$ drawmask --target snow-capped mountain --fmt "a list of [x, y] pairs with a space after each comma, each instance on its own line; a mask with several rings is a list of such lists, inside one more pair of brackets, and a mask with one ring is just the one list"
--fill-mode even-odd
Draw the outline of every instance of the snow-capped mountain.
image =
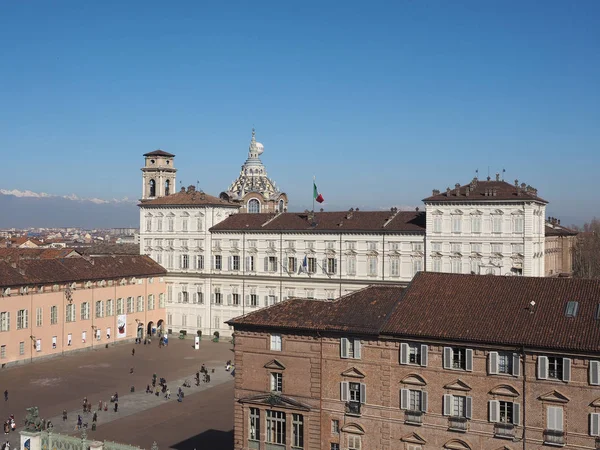
[[0, 228], [7, 228], [79, 226], [88, 228], [101, 227], [105, 228], [139, 226], [138, 210], [135, 201], [127, 198], [115, 199], [83, 198], [73, 194], [61, 196], [43, 192], [39, 193], [28, 190], [0, 189]]

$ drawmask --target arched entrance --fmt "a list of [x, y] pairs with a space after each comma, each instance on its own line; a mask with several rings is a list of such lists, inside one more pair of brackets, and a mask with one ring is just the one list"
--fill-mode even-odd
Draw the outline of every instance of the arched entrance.
[[137, 334], [137, 338], [143, 338], [144, 328], [144, 324], [140, 322], [138, 323]]
[[164, 321], [163, 319], [159, 319], [157, 323], [157, 331], [160, 332], [164, 333]]
[[147, 335], [154, 335], [156, 331], [155, 327], [154, 322], [150, 321], [147, 326]]

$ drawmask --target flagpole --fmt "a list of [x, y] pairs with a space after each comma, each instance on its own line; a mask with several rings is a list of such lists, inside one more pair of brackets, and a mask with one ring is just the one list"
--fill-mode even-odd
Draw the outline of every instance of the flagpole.
[[314, 175], [313, 178], [313, 185], [312, 206], [312, 210], [314, 214], [314, 204], [315, 200], [314, 189], [316, 181], [316, 177]]

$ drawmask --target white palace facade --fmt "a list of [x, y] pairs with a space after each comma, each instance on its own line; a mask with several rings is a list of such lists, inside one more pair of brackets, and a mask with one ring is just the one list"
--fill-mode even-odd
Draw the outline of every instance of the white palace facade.
[[434, 190], [433, 195], [423, 200], [425, 211], [400, 211], [394, 208], [388, 211], [287, 212], [287, 198], [267, 176], [259, 157], [263, 149], [252, 135], [248, 161], [251, 171], [244, 165], [239, 179], [217, 198], [190, 186], [174, 193], [165, 194], [175, 183], [174, 155], [158, 150], [147, 154], [143, 174], [143, 191], [140, 206], [140, 250], [167, 269], [167, 327], [174, 331], [185, 330], [193, 334], [200, 329], [205, 336], [218, 331], [224, 337], [233, 331], [224, 323], [233, 318], [291, 297], [333, 299], [371, 284], [407, 284], [418, 271], [430, 271], [503, 275], [544, 276], [544, 238], [546, 201], [538, 197], [535, 188], [516, 182], [511, 184], [499, 179], [482, 181], [475, 178], [468, 184], [441, 192]]

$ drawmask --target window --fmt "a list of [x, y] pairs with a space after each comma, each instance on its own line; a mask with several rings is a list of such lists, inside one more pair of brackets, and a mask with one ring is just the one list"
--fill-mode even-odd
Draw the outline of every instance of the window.
[[506, 374], [508, 375], [519, 376], [520, 370], [520, 357], [518, 353], [502, 352], [489, 352], [488, 357], [488, 374]]
[[182, 319], [181, 323], [182, 327], [187, 327], [187, 316], [186, 314], [182, 314]]
[[427, 406], [427, 392], [419, 390], [407, 389], [401, 389], [400, 397], [402, 410], [415, 411], [426, 412]]
[[230, 270], [235, 271], [239, 271], [240, 269], [240, 257], [237, 255], [233, 255], [235, 256], [231, 256], [230, 265]]
[[570, 381], [571, 371], [571, 359], [568, 358], [539, 356], [537, 363], [538, 379], [547, 379], [563, 381], [567, 382]]
[[81, 320], [89, 320], [90, 316], [90, 312], [89, 303], [87, 302], [83, 302], [81, 305], [81, 312], [80, 316]]
[[250, 294], [250, 306], [257, 307], [258, 305], [258, 295], [256, 294]]
[[600, 436], [600, 413], [590, 413], [589, 418], [590, 428], [589, 432], [590, 436]]
[[331, 422], [331, 433], [334, 435], [338, 435], [340, 432], [340, 421], [336, 419], [333, 419]]
[[452, 347], [444, 347], [443, 360], [443, 365], [444, 369], [448, 369], [472, 371], [473, 359], [473, 350], [469, 349]]
[[376, 276], [377, 274], [377, 257], [373, 256], [369, 256], [368, 259], [368, 275], [371, 276]]
[[24, 355], [25, 353], [25, 342], [21, 341], [19, 344], [19, 355]]
[[549, 406], [547, 408], [547, 430], [562, 432], [563, 430], [563, 407]]
[[466, 396], [458, 396], [447, 394], [443, 395], [443, 414], [447, 416], [470, 419], [472, 415], [472, 397]]
[[502, 216], [500, 215], [493, 215], [492, 218], [492, 232], [495, 233], [501, 233], [502, 231]]
[[502, 253], [502, 249], [503, 245], [500, 243], [492, 243], [491, 245], [491, 249], [492, 253]]
[[51, 306], [50, 309], [50, 320], [51, 325], [59, 323], [58, 322], [58, 307], [56, 306]]
[[308, 257], [307, 260], [308, 273], [316, 273], [317, 269], [317, 262], [316, 258], [312, 257]]
[[117, 301], [116, 306], [117, 304], [117, 315], [121, 315], [124, 314], [124, 303], [123, 298], [118, 298]]
[[250, 426], [249, 429], [249, 439], [252, 440], [256, 440], [256, 441], [260, 440], [260, 410], [257, 408], [250, 408], [249, 415]]
[[303, 416], [299, 414], [292, 414], [292, 448], [304, 448], [304, 427]]
[[270, 349], [273, 351], [281, 351], [282, 349], [282, 336], [279, 334], [271, 334], [270, 339]]
[[251, 199], [248, 203], [248, 212], [251, 213], [260, 213], [260, 202], [256, 199]]
[[367, 247], [369, 251], [377, 251], [377, 242], [373, 241], [369, 241], [371, 242], [367, 242]]
[[66, 307], [66, 322], [75, 322], [75, 305], [73, 304], [67, 304]]
[[271, 410], [266, 410], [266, 442], [268, 443], [284, 445], [286, 444], [286, 418], [284, 412]]
[[142, 296], [138, 296], [137, 299], [137, 312], [143, 312], [144, 310], [144, 297]]
[[253, 272], [255, 271], [255, 260], [254, 256], [247, 256], [246, 259], [246, 271]]
[[472, 230], [473, 233], [481, 233], [482, 225], [482, 219], [480, 215], [476, 215], [471, 218]]
[[348, 450], [360, 450], [361, 448], [361, 439], [360, 435], [350, 435], [352, 434], [348, 435]]
[[96, 318], [102, 318], [104, 314], [103, 313], [103, 301], [99, 300], [101, 301], [96, 301], [95, 306], [95, 314]]
[[433, 232], [437, 233], [441, 233], [442, 231], [442, 218], [439, 216], [434, 216], [433, 221]]
[[433, 252], [441, 252], [442, 250], [442, 243], [440, 242], [432, 242], [431, 244], [431, 248]]
[[171, 326], [173, 321], [172, 320], [172, 315], [173, 314], [169, 313], [167, 315], [167, 325]]
[[480, 243], [471, 243], [471, 252], [474, 253], [482, 253], [482, 244]]
[[1, 345], [0, 348], [0, 359], [5, 359], [6, 357], [6, 345]]
[[452, 218], [452, 232], [455, 233], [461, 233], [462, 221], [462, 216], [460, 215], [453, 215]]
[[327, 258], [327, 273], [330, 274], [336, 274], [337, 270], [337, 259], [335, 258]]
[[37, 327], [41, 327], [42, 326], [43, 316], [43, 311], [41, 307], [37, 307], [39, 308], [36, 308], [36, 325]]
[[522, 233], [524, 230], [524, 217], [521, 215], [516, 215], [514, 218], [514, 224], [513, 231], [516, 233]]
[[28, 328], [28, 310], [24, 309], [22, 309], [17, 311], [17, 324], [16, 329], [24, 329]]
[[330, 443], [330, 450], [340, 450], [340, 444], [338, 443]]
[[512, 253], [515, 254], [523, 254], [524, 252], [524, 245], [522, 244], [512, 244]]
[[462, 247], [461, 243], [451, 243], [450, 245], [452, 254], [453, 253], [460, 253], [461, 251], [461, 247]]
[[152, 220], [151, 218], [147, 218], [146, 221], [146, 231], [151, 231], [152, 227]]
[[183, 255], [181, 255], [181, 268], [184, 269], [189, 269], [189, 255], [185, 254]]
[[394, 257], [390, 259], [390, 275], [393, 276], [399, 276], [399, 270], [400, 262], [398, 257]]
[[451, 258], [451, 272], [457, 274], [462, 273], [462, 261], [460, 258], [454, 257], [455, 258]]
[[348, 399], [349, 397], [349, 401], [354, 402], [361, 403], [361, 383], [353, 382], [349, 382], [348, 384], [349, 394]]
[[[215, 288], [214, 297], [214, 304], [219, 305], [223, 304], [222, 303], [222, 294], [220, 288], [216, 287], [218, 288]], [[217, 326], [216, 328], [218, 328]]]
[[414, 258], [413, 261], [413, 273], [415, 274], [421, 271], [422, 271], [422, 259], [420, 258]]
[[282, 393], [282, 382], [283, 374], [281, 373], [271, 373], [270, 376], [270, 388], [272, 392]]
[[160, 293], [162, 294], [159, 294], [159, 308], [165, 308], [165, 297], [164, 293]]
[[174, 219], [171, 217], [170, 217], [166, 220], [168, 220], [168, 230], [169, 232], [173, 232], [174, 230]]
[[188, 230], [188, 219], [184, 218], [182, 220], [182, 232], [187, 232]]
[[309, 249], [314, 249], [314, 242], [312, 241], [305, 241], [306, 248]]
[[356, 242], [354, 241], [350, 241], [346, 242], [346, 249], [349, 250], [355, 250], [356, 244]]
[[236, 292], [232, 293], [232, 304], [235, 306], [239, 306], [240, 304], [240, 294]]
[[361, 359], [361, 343], [360, 339], [341, 338], [340, 345], [341, 358], [357, 359]]
[[520, 422], [520, 404], [508, 401], [488, 400], [489, 414], [489, 421], [495, 423], [511, 424], [518, 425]]
[[428, 346], [424, 344], [410, 343], [401, 343], [400, 350], [400, 364], [407, 364], [416, 365], [427, 366], [428, 354]]
[[333, 300], [335, 297], [335, 291], [333, 290], [325, 290], [325, 295], [327, 300]]
[[293, 257], [288, 257], [287, 270], [288, 273], [295, 273], [297, 269], [297, 258]]
[[220, 255], [214, 255], [214, 269], [217, 270], [222, 270], [222, 256]]
[[134, 313], [134, 298], [132, 297], [128, 297], [127, 300], [127, 313]]
[[600, 362], [593, 360], [589, 362], [589, 384], [592, 385], [599, 385], [600, 383]]
[[437, 257], [432, 259], [432, 271], [437, 272], [441, 272], [442, 270], [442, 262], [441, 258]]
[[154, 296], [155, 295], [152, 294], [148, 295], [148, 310], [150, 311], [155, 309], [155, 301]]
[[356, 275], [356, 256], [352, 255], [347, 257], [347, 274], [350, 275]]

